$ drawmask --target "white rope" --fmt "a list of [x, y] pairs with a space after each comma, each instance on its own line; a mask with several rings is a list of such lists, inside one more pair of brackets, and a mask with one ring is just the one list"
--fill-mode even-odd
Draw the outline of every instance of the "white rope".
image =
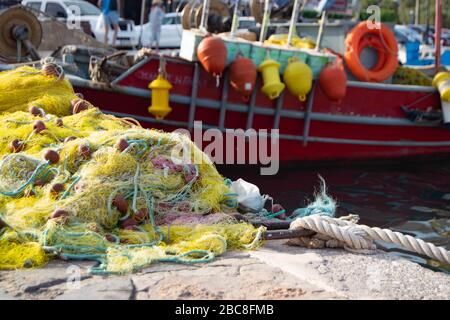
[[390, 230], [356, 224], [356, 220], [355, 216], [336, 218], [316, 214], [309, 216], [296, 219], [291, 223], [290, 228], [294, 230], [301, 229], [306, 229], [315, 231], [318, 234], [311, 237], [305, 237], [289, 242], [292, 244], [315, 248], [330, 247], [343, 247], [347, 250], [360, 253], [368, 253], [376, 248], [374, 241], [381, 241], [395, 244], [407, 250], [412, 251], [450, 265], [450, 252], [443, 248], [414, 237]]

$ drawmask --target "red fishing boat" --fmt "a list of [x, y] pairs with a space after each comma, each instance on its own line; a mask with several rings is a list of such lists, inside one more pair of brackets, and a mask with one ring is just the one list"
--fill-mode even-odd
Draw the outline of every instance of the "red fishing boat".
[[[274, 101], [261, 92], [262, 80], [258, 78], [255, 89], [247, 101], [230, 84], [228, 70], [224, 73], [218, 86], [215, 77], [205, 71], [199, 62], [189, 61], [176, 57], [165, 57], [166, 78], [173, 86], [170, 92], [170, 104], [172, 111], [163, 120], [158, 120], [147, 111], [151, 103], [151, 91], [147, 86], [159, 75], [160, 55], [149, 55], [143, 60], [135, 64], [108, 83], [93, 81], [74, 76], [68, 76], [76, 91], [82, 93], [85, 98], [104, 111], [120, 116], [136, 118], [145, 127], [162, 129], [170, 131], [179, 128], [193, 129], [195, 121], [202, 121], [203, 129], [216, 128], [223, 131], [227, 129], [255, 129], [258, 134], [267, 135], [263, 130], [279, 129], [279, 156], [281, 161], [318, 161], [386, 159], [450, 153], [450, 132], [430, 108], [437, 112], [441, 105], [439, 92], [433, 87], [354, 81], [347, 81], [346, 96], [338, 103], [332, 101], [315, 81], [306, 101], [301, 101], [286, 90]], [[91, 60], [95, 50], [87, 48], [88, 57], [82, 57], [85, 64]], [[62, 30], [62, 26], [53, 21], [50, 30]], [[61, 60], [70, 66], [68, 55], [62, 54]], [[17, 38], [13, 41], [10, 50], [14, 50]], [[365, 44], [371, 47], [372, 39], [368, 39]], [[100, 58], [101, 65], [106, 65], [105, 60]], [[297, 21], [295, 14], [290, 21]], [[235, 153], [244, 152], [235, 148]], [[49, 32], [48, 38], [55, 32]]]
[[302, 102], [285, 90], [277, 100], [269, 100], [261, 91], [261, 80], [247, 103], [243, 100], [241, 94], [235, 91], [229, 84], [226, 72], [217, 88], [215, 78], [204, 70], [198, 63], [188, 62], [179, 58], [166, 58], [166, 78], [174, 86], [170, 93], [170, 105], [173, 110], [164, 120], [156, 120], [148, 111], [151, 93], [147, 85], [158, 76], [159, 56], [151, 56], [134, 66], [108, 86], [81, 79], [71, 79], [77, 92], [83, 93], [88, 100], [105, 111], [120, 116], [134, 117], [145, 127], [169, 130], [180, 128], [192, 128], [195, 121], [202, 121], [203, 128], [234, 129], [279, 129], [280, 161], [350, 160], [385, 159], [422, 155], [445, 154], [450, 152], [450, 131], [440, 122], [412, 121], [405, 109], [413, 110], [419, 114], [416, 120], [421, 119], [421, 111], [425, 113], [429, 107], [439, 108], [441, 103], [438, 91], [431, 87], [348, 81], [346, 97], [339, 104], [329, 100], [319, 86], [315, 85], [307, 100]]

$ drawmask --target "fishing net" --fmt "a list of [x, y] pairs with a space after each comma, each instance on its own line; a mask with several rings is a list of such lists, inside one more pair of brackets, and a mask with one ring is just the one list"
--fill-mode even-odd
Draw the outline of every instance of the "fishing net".
[[418, 70], [412, 68], [404, 67], [398, 67], [396, 71], [393, 76], [392, 82], [395, 84], [407, 85], [432, 86], [432, 79], [422, 72]]
[[[257, 229], [250, 224], [237, 222], [228, 214], [237, 210], [236, 195], [230, 192], [230, 182], [222, 177], [208, 157], [184, 135], [145, 129], [130, 119], [122, 119], [107, 115], [93, 107], [78, 113], [60, 118], [50, 113], [36, 115], [21, 111], [0, 115], [0, 222], [7, 226], [0, 231], [0, 269], [9, 269], [41, 266], [55, 255], [64, 259], [95, 260], [101, 263], [90, 271], [96, 273], [120, 273], [136, 271], [156, 261], [190, 263], [206, 262], [230, 249], [250, 249], [260, 245], [262, 229]], [[0, 101], [6, 101], [1, 92]], [[34, 93], [34, 86], [29, 89]]]
[[26, 111], [32, 106], [43, 108], [45, 112], [51, 113], [57, 115], [68, 115], [70, 111], [70, 101], [76, 97], [71, 84], [67, 80], [49, 75], [44, 72], [28, 66], [24, 66], [13, 70], [0, 73], [0, 112]]

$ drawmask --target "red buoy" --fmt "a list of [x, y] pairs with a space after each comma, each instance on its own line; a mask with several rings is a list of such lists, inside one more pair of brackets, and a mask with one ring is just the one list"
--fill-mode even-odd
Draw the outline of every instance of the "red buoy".
[[67, 217], [69, 215], [68, 212], [62, 209], [57, 209], [51, 214], [50, 218], [53, 219], [63, 217]]
[[214, 76], [219, 77], [221, 76], [226, 65], [227, 55], [227, 50], [224, 41], [220, 37], [208, 35], [200, 43], [197, 48], [197, 55], [200, 62], [206, 71]]
[[324, 67], [319, 76], [318, 82], [321, 88], [327, 97], [331, 100], [339, 103], [344, 98], [346, 94], [347, 82], [347, 78], [346, 74], [342, 65], [335, 63], [336, 64], [331, 64]]
[[257, 69], [255, 65], [252, 60], [241, 56], [238, 56], [232, 63], [230, 66], [230, 83], [232, 87], [243, 95], [244, 100], [248, 100], [249, 96], [250, 96], [254, 89], [257, 77]]
[[59, 162], [60, 158], [60, 157], [57, 151], [51, 150], [47, 150], [45, 154], [44, 155], [45, 160], [49, 161], [51, 164], [55, 164], [55, 163]]
[[9, 147], [11, 152], [15, 153], [19, 152], [23, 150], [24, 145], [23, 141], [22, 141], [18, 139], [14, 139], [10, 144]]

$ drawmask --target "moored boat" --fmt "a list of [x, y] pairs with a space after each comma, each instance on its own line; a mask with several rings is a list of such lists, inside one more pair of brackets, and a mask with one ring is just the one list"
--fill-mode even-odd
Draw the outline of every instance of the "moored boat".
[[[229, 84], [229, 75], [226, 70], [217, 87], [217, 78], [206, 72], [199, 62], [155, 54], [150, 54], [143, 60], [128, 69], [109, 83], [96, 82], [75, 76], [68, 75], [76, 91], [84, 94], [85, 98], [106, 112], [135, 118], [147, 127], [169, 130], [180, 128], [194, 129], [196, 121], [202, 121], [203, 129], [216, 128], [222, 131], [229, 129], [256, 130], [259, 135], [276, 134], [275, 130], [279, 130], [279, 156], [281, 161], [297, 161], [386, 159], [424, 155], [446, 154], [450, 153], [450, 133], [436, 115], [441, 103], [439, 93], [434, 87], [358, 81], [348, 81], [345, 97], [338, 103], [330, 100], [315, 80], [307, 101], [301, 101], [285, 89], [277, 99], [271, 100], [261, 92], [262, 82], [261, 76], [257, 81], [255, 89], [247, 101]], [[166, 63], [166, 78], [174, 86], [170, 93], [170, 105], [173, 111], [159, 121], [149, 113], [151, 91], [147, 86], [158, 76], [161, 57]], [[244, 152], [236, 147], [235, 153]]]
[[158, 76], [159, 56], [149, 57], [136, 65], [114, 81], [110, 87], [80, 79], [71, 79], [76, 91], [84, 94], [87, 99], [104, 110], [120, 116], [131, 116], [140, 121], [143, 126], [168, 130], [179, 128], [193, 128], [195, 121], [202, 121], [204, 128], [233, 129], [279, 129], [280, 147], [280, 158], [285, 161], [296, 160], [327, 160], [392, 158], [450, 152], [450, 132], [440, 122], [412, 121], [401, 107], [405, 107], [425, 112], [431, 106], [439, 109], [440, 101], [439, 91], [432, 87], [348, 81], [346, 97], [339, 104], [328, 99], [319, 86], [315, 85], [307, 101], [301, 102], [286, 90], [277, 100], [270, 100], [262, 93], [260, 81], [248, 102], [243, 101], [242, 96], [231, 87], [225, 76], [217, 88], [215, 78], [202, 69], [200, 65], [177, 58], [166, 58], [166, 66], [167, 78], [174, 86], [170, 94], [170, 100], [173, 111], [163, 120], [157, 120], [149, 114], [150, 92], [147, 85]]

